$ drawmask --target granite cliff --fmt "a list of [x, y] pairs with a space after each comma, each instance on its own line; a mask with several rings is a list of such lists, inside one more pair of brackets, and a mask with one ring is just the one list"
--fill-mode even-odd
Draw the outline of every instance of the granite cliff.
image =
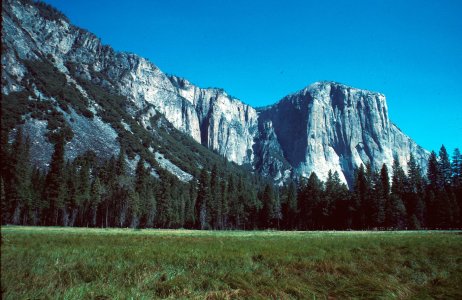
[[[74, 106], [69, 112], [62, 112], [74, 135], [67, 147], [71, 156], [94, 148], [100, 156], [115, 154], [119, 147], [117, 126], [106, 121], [98, 112], [104, 109], [91, 95], [86, 85], [81, 84], [82, 80], [121, 96], [125, 102], [123, 111], [148, 132], [155, 134], [156, 129], [152, 122], [153, 117], [160, 115], [172, 126], [204, 146], [240, 165], [247, 164], [257, 171], [278, 181], [294, 176], [307, 176], [314, 171], [321, 179], [325, 179], [329, 170], [338, 171], [342, 180], [351, 184], [355, 168], [362, 164], [370, 163], [373, 168], [380, 168], [383, 163], [390, 165], [396, 155], [404, 167], [411, 153], [423, 167], [429, 154], [390, 122], [385, 96], [379, 93], [358, 89], [334, 82], [318, 82], [284, 98], [274, 105], [256, 109], [230, 96], [223, 89], [201, 88], [180, 77], [166, 75], [151, 62], [134, 54], [115, 51], [90, 32], [73, 26], [66, 17], [51, 8], [26, 1], [8, 0], [3, 2], [2, 15], [3, 20], [2, 83], [2, 97], [28, 89], [32, 91], [31, 99], [43, 99], [59, 103], [59, 95], [50, 98], [30, 77], [31, 69], [27, 67], [27, 61], [45, 61], [53, 65], [84, 98], [88, 110], [96, 114], [91, 118], [82, 116]], [[39, 162], [45, 163], [52, 148], [46, 138], [46, 121], [25, 117], [25, 127], [32, 137], [34, 157]], [[126, 118], [120, 120], [120, 124], [130, 133], [132, 129]], [[179, 175], [182, 170], [176, 166], [176, 175], [187, 181], [190, 174]], [[162, 150], [157, 149], [156, 160], [163, 155]]]

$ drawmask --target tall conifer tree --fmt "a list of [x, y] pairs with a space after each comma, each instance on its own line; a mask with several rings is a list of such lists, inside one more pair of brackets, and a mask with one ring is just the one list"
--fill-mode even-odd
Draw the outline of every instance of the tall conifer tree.
[[200, 175], [198, 191], [196, 203], [196, 222], [197, 222], [196, 226], [201, 229], [207, 229], [209, 226], [210, 219], [209, 202], [211, 201], [210, 186], [210, 178], [207, 169], [203, 168]]
[[59, 225], [63, 223], [58, 219], [62, 215], [62, 211], [64, 208], [64, 203], [66, 194], [64, 180], [64, 138], [60, 137], [54, 146], [54, 151], [52, 155], [50, 165], [45, 184], [45, 199], [49, 202], [47, 224], [50, 225]]

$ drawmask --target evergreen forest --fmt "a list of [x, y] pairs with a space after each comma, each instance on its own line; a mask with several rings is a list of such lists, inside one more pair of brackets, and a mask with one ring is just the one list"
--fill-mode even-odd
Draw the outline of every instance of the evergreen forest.
[[118, 156], [103, 161], [90, 151], [69, 162], [65, 160], [65, 138], [57, 140], [47, 171], [34, 166], [31, 162], [29, 137], [24, 135], [19, 127], [11, 143], [2, 140], [1, 191], [2, 224], [95, 227], [174, 228], [211, 229], [215, 230], [234, 229], [325, 230], [401, 229], [442, 229], [461, 228], [462, 188], [462, 156], [459, 149], [455, 149], [451, 158], [443, 145], [437, 153], [431, 152], [426, 170], [421, 170], [413, 157], [409, 159], [406, 173], [396, 158], [392, 166], [383, 165], [379, 172], [374, 171], [370, 165], [362, 165], [356, 170], [354, 186], [350, 189], [342, 183], [337, 172], [330, 172], [326, 181], [321, 181], [314, 172], [309, 177], [287, 182], [282, 186], [276, 186], [272, 182], [248, 172], [237, 172], [233, 169], [215, 165], [210, 169], [204, 168], [196, 173], [189, 183], [183, 182], [161, 168], [153, 170], [140, 158], [134, 171], [127, 166], [126, 151], [121, 149]]

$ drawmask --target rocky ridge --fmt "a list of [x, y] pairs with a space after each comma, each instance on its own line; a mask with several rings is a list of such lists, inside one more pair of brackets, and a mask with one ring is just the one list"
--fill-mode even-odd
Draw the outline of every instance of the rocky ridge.
[[[411, 153], [421, 165], [425, 166], [428, 153], [397, 128], [389, 119], [385, 96], [379, 93], [367, 91], [332, 82], [318, 82], [282, 99], [277, 103], [268, 107], [256, 109], [228, 95], [224, 90], [199, 88], [183, 78], [166, 75], [151, 62], [134, 54], [118, 52], [105, 45], [93, 34], [74, 26], [65, 18], [59, 15], [44, 16], [43, 9], [27, 1], [9, 0], [3, 2], [3, 8], [2, 95], [24, 89], [22, 82], [28, 71], [22, 62], [26, 60], [48, 60], [73, 83], [89, 101], [90, 108], [96, 112], [99, 108], [76, 79], [82, 78], [102, 87], [106, 87], [124, 96], [130, 104], [128, 111], [145, 129], [150, 126], [148, 120], [159, 111], [176, 128], [203, 145], [238, 164], [248, 164], [261, 173], [280, 181], [291, 176], [308, 176], [314, 170], [321, 179], [325, 179], [329, 170], [337, 171], [345, 182], [351, 182], [355, 168], [362, 164], [370, 163], [376, 169], [385, 163], [391, 166], [393, 156], [397, 156], [404, 167]], [[115, 152], [118, 147], [113, 130], [96, 115], [93, 119], [77, 118], [79, 122], [69, 123], [73, 130], [79, 132], [70, 144], [80, 152], [98, 143], [97, 135], [108, 136], [104, 142], [110, 144], [107, 150], [102, 150], [100, 155], [108, 155]], [[87, 137], [86, 142], [79, 141], [80, 137]], [[48, 151], [45, 146], [36, 151]], [[42, 93], [37, 89], [37, 97]], [[75, 66], [71, 71], [69, 65]]]

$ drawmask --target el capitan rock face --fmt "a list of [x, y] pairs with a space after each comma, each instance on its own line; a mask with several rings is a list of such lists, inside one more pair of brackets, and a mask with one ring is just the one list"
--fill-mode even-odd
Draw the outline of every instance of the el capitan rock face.
[[[309, 176], [314, 170], [321, 179], [325, 179], [329, 170], [338, 171], [343, 181], [351, 183], [355, 168], [362, 164], [370, 163], [374, 168], [380, 168], [383, 163], [391, 166], [395, 154], [404, 166], [412, 153], [421, 166], [425, 166], [428, 153], [398, 129], [389, 119], [385, 96], [381, 94], [358, 89], [332, 82], [318, 82], [284, 98], [275, 104], [264, 108], [256, 109], [230, 96], [224, 90], [200, 88], [179, 77], [166, 75], [149, 61], [134, 54], [118, 52], [105, 45], [93, 34], [73, 26], [64, 18], [58, 16], [54, 18], [44, 17], [37, 6], [14, 0], [3, 1], [3, 10], [2, 95], [25, 89], [23, 79], [28, 71], [24, 64], [24, 60], [47, 60], [65, 74], [68, 82], [72, 82], [89, 101], [89, 108], [96, 111], [98, 107], [76, 79], [83, 78], [96, 85], [108, 88], [124, 97], [130, 104], [126, 111], [147, 129], [149, 118], [159, 112], [176, 128], [210, 149], [215, 151], [236, 163], [252, 165], [256, 170], [277, 180], [300, 175]], [[115, 132], [96, 115], [93, 119], [73, 117], [78, 122], [68, 122], [75, 133], [74, 139], [85, 136], [87, 142], [71, 141], [75, 151], [79, 153], [87, 149], [100, 148], [99, 142], [109, 145], [108, 150], [100, 151], [102, 156], [115, 153], [118, 146]], [[51, 147], [35, 147], [36, 157], [49, 157]], [[38, 122], [30, 121], [25, 128], [32, 128]], [[35, 136], [44, 130], [32, 130]], [[69, 63], [75, 66], [75, 70], [69, 70]], [[36, 88], [35, 93], [38, 98], [41, 91]], [[155, 111], [145, 108], [154, 107]]]
[[383, 94], [358, 89], [334, 82], [317, 82], [298, 92], [284, 98], [276, 104], [265, 108], [260, 111], [260, 123], [272, 124], [276, 138], [284, 157], [297, 174], [308, 176], [314, 171], [321, 178], [326, 179], [329, 170], [338, 172], [343, 180], [351, 183], [355, 169], [361, 164], [366, 164], [370, 163], [373, 168], [379, 169], [384, 162], [391, 167], [393, 160], [393, 156], [397, 156], [403, 166], [407, 165], [411, 152], [421, 165], [425, 165], [429, 153], [419, 146], [397, 128], [388, 118], [388, 111], [385, 98]]

